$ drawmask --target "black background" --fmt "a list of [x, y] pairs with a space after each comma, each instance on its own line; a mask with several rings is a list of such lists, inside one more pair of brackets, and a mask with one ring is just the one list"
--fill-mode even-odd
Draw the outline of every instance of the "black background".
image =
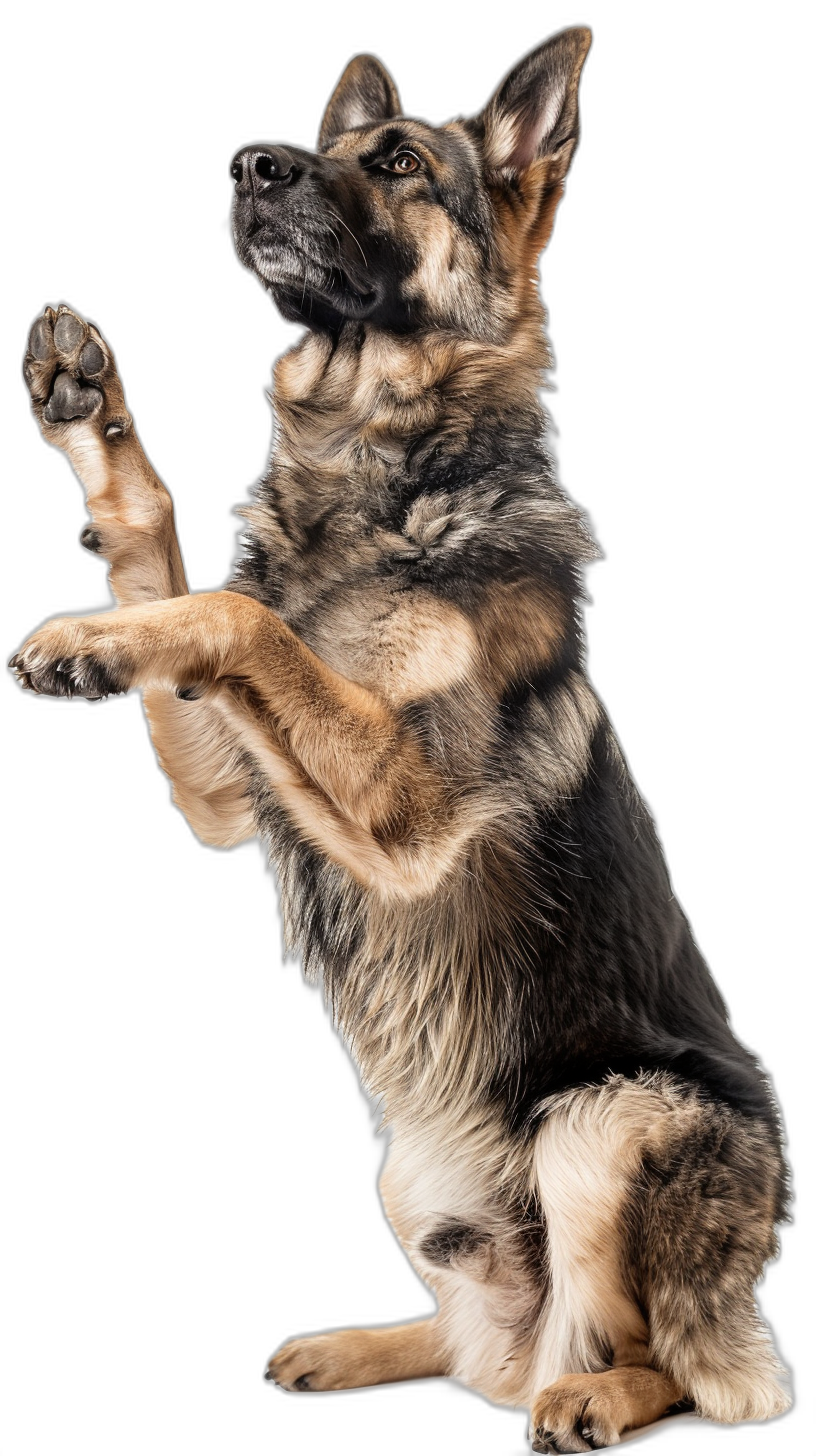
[[[774, 302], [781, 257], [772, 244], [771, 131], [754, 123], [762, 42], [652, 16], [646, 28], [586, 12], [440, 22], [434, 10], [386, 19], [357, 9], [348, 24], [341, 12], [231, 15], [174, 43], [158, 28], [108, 33], [92, 67], [78, 38], [28, 69], [32, 106], [18, 118], [12, 213], [16, 269], [6, 293], [7, 430], [13, 431], [13, 468], [6, 477], [7, 656], [44, 617], [105, 605], [104, 569], [75, 545], [86, 514], [67, 463], [39, 442], [18, 375], [26, 328], [45, 301], [70, 300], [111, 338], [144, 445], [173, 493], [192, 588], [218, 586], [229, 570], [236, 524], [229, 515], [263, 467], [271, 424], [263, 393], [273, 357], [294, 338], [231, 255], [227, 163], [239, 145], [263, 136], [312, 145], [323, 103], [349, 54], [377, 50], [396, 75], [407, 110], [434, 120], [477, 108], [514, 57], [564, 23], [587, 18], [597, 33], [583, 85], [584, 136], [542, 275], [557, 363], [556, 416], [562, 480], [591, 513], [607, 558], [591, 575], [590, 668], [663, 834], [675, 884], [743, 1035], [771, 1069], [787, 1118], [795, 1167], [803, 1138], [807, 1032], [801, 1027], [788, 832], [801, 798], [794, 690], [783, 650], [791, 631], [782, 560], [785, 407], [775, 368]], [[26, 1294], [18, 1312], [23, 1384], [32, 1431], [75, 1427], [106, 1450], [135, 1433], [245, 1452], [296, 1452], [334, 1443], [357, 1452], [470, 1449], [496, 1456], [525, 1450], [525, 1420], [443, 1385], [331, 1398], [286, 1398], [261, 1384], [265, 1356], [293, 1332], [418, 1315], [431, 1305], [386, 1229], [373, 1186], [382, 1154], [352, 1070], [296, 967], [281, 968], [274, 890], [254, 845], [228, 855], [201, 848], [171, 805], [133, 697], [93, 707], [25, 697], [7, 683], [10, 894], [9, 1053], [14, 1072], [9, 1147], [17, 1246]], [[801, 1355], [797, 1319], [803, 1227], [800, 1215], [761, 1294], [788, 1361]], [[790, 1449], [804, 1423], [801, 1412], [773, 1429], [664, 1434], [660, 1450]]]

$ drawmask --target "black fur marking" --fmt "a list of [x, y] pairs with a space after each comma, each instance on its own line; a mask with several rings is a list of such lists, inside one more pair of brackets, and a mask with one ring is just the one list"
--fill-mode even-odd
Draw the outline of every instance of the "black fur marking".
[[489, 1234], [472, 1226], [460, 1223], [453, 1222], [441, 1225], [423, 1240], [420, 1245], [420, 1252], [429, 1262], [441, 1265], [449, 1265], [455, 1260], [465, 1258], [476, 1252], [490, 1242]]
[[102, 537], [100, 532], [97, 528], [90, 526], [86, 526], [81, 533], [79, 539], [81, 545], [87, 550], [94, 553], [100, 553], [102, 546]]
[[666, 1070], [707, 1090], [711, 1096], [766, 1122], [778, 1139], [778, 1127], [769, 1088], [754, 1056], [737, 1041], [731, 1029], [725, 1004], [709, 973], [673, 892], [652, 819], [629, 775], [607, 721], [596, 732], [589, 771], [582, 789], [553, 814], [542, 816], [530, 857], [530, 886], [546, 925], [533, 932], [534, 959], [514, 968], [518, 1038], [512, 1061], [493, 1085], [513, 1128], [533, 1117], [537, 1104], [545, 1097], [579, 1083], [599, 1081], [612, 1072], [634, 1077], [639, 1071]]
[[378, 134], [360, 155], [359, 161], [362, 168], [369, 168], [379, 161], [385, 159], [394, 152], [403, 144], [407, 145], [411, 139], [409, 134], [404, 127], [398, 125], [388, 127]]
[[531, 701], [544, 699], [564, 682], [568, 670], [580, 660], [577, 650], [570, 652], [565, 650], [559, 656], [557, 661], [522, 679], [515, 680], [507, 686], [499, 703], [500, 730], [497, 746], [497, 761], [503, 761], [509, 743], [516, 734], [524, 729], [525, 712]]
[[[559, 488], [543, 439], [547, 421], [535, 394], [548, 358], [530, 285], [531, 249], [543, 241], [577, 134], [576, 82], [590, 34], [572, 30], [539, 49], [514, 71], [464, 139], [456, 124], [440, 132], [401, 118], [394, 85], [371, 57], [353, 62], [328, 108], [320, 143], [352, 119], [355, 131], [326, 154], [248, 148], [234, 160], [236, 246], [285, 314], [325, 337], [309, 341], [314, 372], [281, 370], [277, 405], [282, 443], [247, 515], [253, 526], [232, 586], [277, 610], [305, 646], [353, 682], [397, 681], [386, 749], [415, 769], [417, 751], [428, 760], [414, 780], [392, 779], [401, 803], [367, 831], [392, 861], [341, 868], [332, 839], [308, 843], [250, 753], [239, 751], [243, 780], [278, 870], [287, 944], [302, 949], [306, 976], [319, 978], [370, 1090], [409, 1119], [454, 1114], [440, 1124], [486, 1176], [447, 1208], [467, 1209], [484, 1229], [426, 1209], [425, 1260], [488, 1281], [504, 1262], [534, 1293], [503, 1369], [535, 1338], [552, 1275], [543, 1207], [528, 1187], [531, 1145], [551, 1094], [649, 1071], [670, 1115], [658, 1118], [620, 1218], [628, 1288], [664, 1344], [676, 1337], [682, 1361], [697, 1343], [704, 1370], [714, 1349], [743, 1359], [739, 1338], [757, 1326], [750, 1287], [775, 1247], [770, 1215], [784, 1216], [786, 1186], [779, 1125], [767, 1082], [753, 1056], [740, 1045], [672, 890], [654, 827], [584, 673], [581, 570], [597, 554], [584, 516]], [[54, 382], [45, 421], [76, 419], [95, 411], [101, 395], [72, 376], [99, 373], [105, 358], [78, 318], [48, 311], [31, 332], [26, 366], [37, 410]], [[94, 697], [125, 689], [125, 666], [107, 667], [91, 653], [43, 663], [34, 645], [11, 662], [23, 685], [40, 692]], [[416, 672], [411, 647], [411, 600], [456, 606], [482, 643], [450, 627], [457, 655], [445, 672], [447, 611], [428, 613], [437, 641]], [[542, 1407], [534, 1450], [588, 1449], [597, 1441], [588, 1401], [568, 1432]], [[409, 181], [362, 166], [371, 137], [363, 117], [378, 127], [377, 148], [414, 143], [425, 164]], [[490, 1178], [480, 1136], [503, 1120], [505, 1152]], [[260, 691], [235, 680], [230, 689], [261, 717]], [[73, 638], [112, 656], [106, 632]], [[399, 856], [412, 834], [422, 877]], [[344, 752], [355, 753], [353, 709], [343, 726]], [[553, 165], [529, 175], [529, 158], [548, 152]], [[460, 815], [463, 836], [433, 851]], [[131, 429], [106, 415], [106, 437]], [[332, 773], [313, 785], [333, 801]], [[281, 725], [276, 747], [299, 754]], [[404, 895], [383, 895], [393, 871]], [[87, 529], [82, 544], [96, 550], [100, 533]], [[516, 1319], [512, 1298], [499, 1321]]]
[[666, 1144], [647, 1148], [626, 1223], [624, 1256], [637, 1281], [652, 1324], [664, 1330], [664, 1359], [672, 1360], [674, 1347], [680, 1360], [691, 1341], [719, 1350], [739, 1350], [756, 1319], [752, 1288], [768, 1260], [779, 1252], [773, 1224], [786, 1217], [788, 1185], [776, 1138], [768, 1135], [768, 1122], [749, 1118], [729, 1107], [691, 1099], [687, 1116]]

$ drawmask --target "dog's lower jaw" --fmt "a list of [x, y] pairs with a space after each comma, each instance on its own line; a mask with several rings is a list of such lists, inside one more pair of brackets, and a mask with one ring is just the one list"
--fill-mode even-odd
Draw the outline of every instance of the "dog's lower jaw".
[[365, 320], [375, 309], [379, 301], [378, 289], [361, 287], [339, 262], [318, 257], [301, 248], [296, 241], [286, 242], [277, 237], [265, 237], [262, 229], [251, 234], [236, 234], [239, 258], [268, 290], [284, 317], [311, 327], [339, 328], [343, 322]]
[[288, 280], [282, 280], [262, 281], [262, 287], [283, 321], [304, 329], [322, 329], [334, 333], [339, 331], [346, 322], [361, 322], [372, 314], [377, 305], [377, 293], [362, 294], [357, 292], [347, 280], [338, 288], [319, 288], [292, 278]]

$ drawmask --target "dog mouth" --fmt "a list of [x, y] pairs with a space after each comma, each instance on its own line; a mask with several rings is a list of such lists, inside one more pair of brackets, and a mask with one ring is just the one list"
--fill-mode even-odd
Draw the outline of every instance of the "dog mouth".
[[[364, 319], [376, 308], [384, 282], [370, 267], [357, 234], [364, 221], [356, 216], [361, 201], [340, 168], [323, 158], [277, 144], [246, 147], [234, 157], [230, 170], [236, 184], [232, 213], [233, 236], [240, 260], [269, 289], [285, 317], [296, 318], [307, 324], [336, 326], [343, 318]], [[346, 219], [349, 208], [355, 216]]]
[[346, 290], [361, 298], [366, 295], [353, 285], [348, 275], [336, 260], [328, 260], [307, 248], [300, 242], [283, 240], [265, 233], [260, 227], [248, 240], [248, 245], [258, 270], [271, 282], [305, 282], [319, 291], [334, 292], [339, 289]]
[[236, 226], [235, 231], [239, 254], [246, 265], [272, 290], [282, 290], [291, 295], [299, 294], [304, 305], [310, 295], [355, 318], [363, 318], [377, 305], [377, 291], [353, 276], [323, 239], [300, 233], [288, 236], [254, 214], [243, 227]]

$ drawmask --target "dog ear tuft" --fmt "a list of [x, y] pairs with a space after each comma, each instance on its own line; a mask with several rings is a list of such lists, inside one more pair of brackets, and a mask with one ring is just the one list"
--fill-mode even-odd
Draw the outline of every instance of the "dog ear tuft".
[[532, 52], [509, 73], [478, 118], [484, 130], [485, 161], [491, 170], [522, 172], [536, 159], [551, 158], [551, 181], [561, 180], [566, 174], [579, 136], [578, 85], [581, 71], [591, 44], [591, 31], [583, 26], [563, 31]]
[[378, 59], [370, 55], [362, 54], [353, 58], [346, 67], [330, 99], [321, 124], [318, 140], [318, 149], [324, 149], [333, 138], [355, 127], [391, 119], [400, 114], [400, 101], [396, 87], [389, 73]]

